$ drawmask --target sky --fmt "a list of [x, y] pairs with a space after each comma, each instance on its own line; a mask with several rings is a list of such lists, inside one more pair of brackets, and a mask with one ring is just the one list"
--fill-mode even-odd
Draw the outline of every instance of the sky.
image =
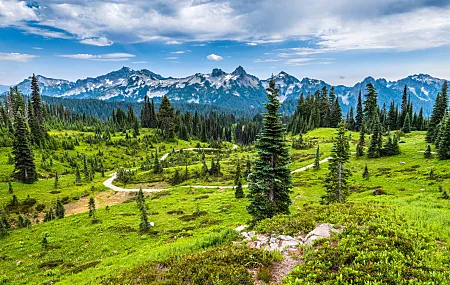
[[249, 73], [263, 79], [284, 71], [300, 79], [306, 77], [321, 79], [333, 85], [352, 85], [368, 76], [396, 80], [413, 74], [426, 73], [436, 77], [450, 79], [450, 1], [428, 0], [383, 0], [371, 1], [349, 0], [158, 0], [73, 0], [69, 1], [49, 0], [20, 1], [15, 0], [0, 0], [0, 84], [7, 85], [17, 84], [34, 73], [49, 77], [71, 80], [102, 75], [125, 66], [135, 69], [147, 69], [164, 76], [183, 77], [198, 73], [208, 73], [215, 67], [231, 73], [240, 64]]

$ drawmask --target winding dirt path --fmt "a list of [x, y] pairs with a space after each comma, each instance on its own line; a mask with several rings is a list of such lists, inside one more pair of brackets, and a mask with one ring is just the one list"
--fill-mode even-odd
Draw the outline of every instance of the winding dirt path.
[[[113, 185], [113, 181], [117, 178], [117, 173], [112, 173], [110, 178], [103, 182], [103, 185], [114, 191], [121, 192], [138, 192], [140, 189], [123, 188], [115, 185]], [[208, 185], [207, 185], [192, 185], [188, 186], [180, 186], [186, 188], [192, 188], [213, 189], [231, 189], [235, 187], [235, 186]], [[314, 163], [302, 167], [291, 171], [292, 174], [304, 171], [310, 168], [314, 168]], [[162, 189], [160, 188], [149, 188], [141, 190], [144, 192], [148, 192], [149, 193], [162, 191], [170, 189], [166, 188]], [[328, 157], [318, 162], [321, 164], [327, 162], [332, 157]], [[171, 153], [166, 153], [160, 160], [165, 160]], [[199, 148], [189, 148], [184, 150], [202, 150]], [[213, 148], [203, 148], [203, 150], [218, 150]], [[243, 188], [247, 188], [249, 185], [242, 185]], [[234, 145], [232, 149], [236, 149], [238, 145]]]

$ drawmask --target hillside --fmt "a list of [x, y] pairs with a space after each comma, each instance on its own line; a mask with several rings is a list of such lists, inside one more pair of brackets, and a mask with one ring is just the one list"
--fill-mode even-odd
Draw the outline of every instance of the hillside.
[[[164, 94], [175, 103], [183, 103], [206, 104], [235, 109], [246, 109], [261, 108], [266, 100], [265, 95], [265, 88], [269, 79], [262, 80], [246, 72], [240, 65], [234, 72], [227, 73], [219, 69], [214, 69], [211, 73], [203, 74], [199, 73], [183, 78], [164, 77], [145, 69], [135, 70], [126, 67], [95, 78], [80, 79], [74, 82], [61, 79], [51, 79], [38, 74], [37, 78], [43, 95], [58, 97], [82, 99], [95, 99], [113, 101], [142, 102], [146, 96], [158, 102]], [[369, 83], [374, 84], [379, 94], [379, 103], [389, 105], [393, 99], [396, 104], [400, 104], [404, 86], [408, 85], [408, 92], [416, 112], [423, 107], [425, 116], [430, 114], [437, 94], [442, 87], [444, 80], [423, 74], [409, 76], [395, 81], [388, 81], [382, 78], [378, 79], [368, 77], [351, 87], [347, 86], [334, 86], [344, 113], [356, 105], [358, 95], [360, 91], [365, 92], [365, 86]], [[300, 80], [282, 71], [275, 76], [276, 84], [280, 88], [279, 99], [286, 104], [286, 110], [291, 110], [296, 101], [302, 93], [305, 95], [320, 90], [325, 86], [330, 89], [331, 85], [321, 80], [306, 78]], [[30, 77], [17, 84], [24, 94], [30, 94]]]

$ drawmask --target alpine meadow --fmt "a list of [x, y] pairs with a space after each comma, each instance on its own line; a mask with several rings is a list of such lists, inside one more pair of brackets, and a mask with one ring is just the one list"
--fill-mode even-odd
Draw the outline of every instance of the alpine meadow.
[[352, 0], [284, 1], [237, 1], [233, 0], [181, 1], [108, 1], [0, 0], [0, 284], [187, 284], [191, 285], [416, 284], [450, 284], [450, 116], [449, 109], [450, 5], [447, 1], [384, 1], [362, 3]]

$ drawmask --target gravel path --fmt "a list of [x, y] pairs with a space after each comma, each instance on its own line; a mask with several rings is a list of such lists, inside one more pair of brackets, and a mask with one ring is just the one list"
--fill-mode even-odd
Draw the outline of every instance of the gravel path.
[[[103, 182], [103, 185], [114, 191], [123, 192], [138, 192], [139, 189], [124, 188], [117, 186], [112, 183], [117, 177], [116, 173], [112, 173], [110, 178]], [[209, 185], [191, 185], [189, 186], [180, 186], [186, 188], [192, 188], [213, 189], [231, 189], [236, 186], [231, 186]], [[314, 168], [314, 163], [303, 167], [296, 169], [291, 172], [292, 174], [304, 171], [310, 168]], [[149, 189], [142, 189], [143, 192], [157, 192], [167, 190], [167, 189], [147, 188]], [[188, 148], [183, 150], [191, 151], [196, 150], [218, 150], [214, 148]], [[166, 159], [171, 153], [169, 152], [162, 156], [160, 160], [162, 161]], [[332, 157], [328, 157], [318, 162], [321, 164], [326, 162]], [[232, 149], [236, 149], [238, 145], [233, 145]], [[242, 188], [247, 188], [249, 185], [243, 185]]]

